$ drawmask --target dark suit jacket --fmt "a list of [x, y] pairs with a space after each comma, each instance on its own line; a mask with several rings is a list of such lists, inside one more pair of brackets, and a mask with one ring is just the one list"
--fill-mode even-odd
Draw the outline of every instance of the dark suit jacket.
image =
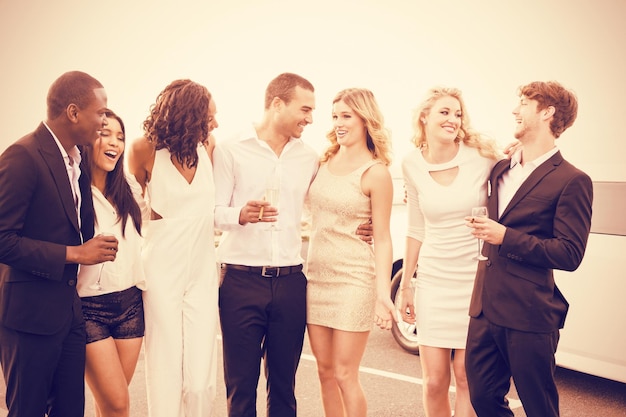
[[488, 199], [489, 217], [508, 227], [501, 245], [492, 245], [485, 243], [483, 251], [489, 260], [479, 262], [470, 308], [470, 315], [477, 318], [482, 313], [491, 322], [500, 326], [528, 332], [549, 332], [563, 327], [569, 304], [554, 283], [553, 269], [574, 271], [582, 261], [590, 229], [593, 192], [591, 179], [584, 173], [569, 163], [558, 152], [536, 168], [521, 186], [498, 220], [498, 180], [509, 169], [510, 161], [503, 160], [496, 164], [490, 175], [490, 195]]
[[[76, 314], [73, 307], [76, 295], [77, 265], [65, 263], [67, 245], [81, 245], [81, 236], [71, 188], [63, 158], [51, 134], [42, 123], [33, 133], [27, 135], [8, 148], [0, 157], [0, 322], [6, 327], [30, 333], [45, 335], [54, 334]], [[93, 237], [93, 203], [89, 184], [85, 176], [81, 176], [82, 214], [83, 237], [85, 241]]]

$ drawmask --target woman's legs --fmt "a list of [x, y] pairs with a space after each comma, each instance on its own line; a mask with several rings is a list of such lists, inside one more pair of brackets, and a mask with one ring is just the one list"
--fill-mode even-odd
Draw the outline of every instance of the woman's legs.
[[183, 399], [184, 415], [190, 417], [208, 417], [214, 414], [216, 390], [217, 346], [218, 304], [216, 279], [207, 279], [206, 275], [199, 275], [197, 280], [189, 285], [186, 290], [182, 305], [183, 341], [182, 373], [183, 377]]
[[456, 396], [455, 405], [455, 417], [476, 417], [476, 414], [471, 404], [467, 379], [465, 368], [465, 350], [456, 349], [455, 352], [453, 362], [453, 367], [455, 379]]
[[345, 414], [340, 390], [335, 377], [333, 359], [333, 329], [321, 326], [313, 325], [308, 325], [307, 328], [312, 352], [316, 359], [322, 399], [325, 417], [343, 417]]
[[96, 415], [102, 417], [115, 417], [119, 416], [128, 417], [130, 404], [128, 386], [132, 378], [137, 362], [143, 338], [123, 339], [114, 339], [110, 337], [86, 345], [86, 358], [85, 377], [96, 402]]
[[183, 351], [181, 307], [181, 292], [179, 286], [171, 284], [164, 279], [160, 281], [156, 279], [143, 294], [146, 327], [145, 334], [145, 364], [148, 417], [177, 417], [183, 415], [182, 391], [183, 387], [182, 365], [183, 359]]
[[348, 332], [335, 330], [334, 343], [334, 347], [335, 377], [340, 388], [342, 395], [345, 409], [347, 417], [365, 417], [367, 413], [367, 403], [359, 379], [359, 368], [369, 335], [369, 332]]
[[359, 379], [359, 367], [370, 332], [347, 332], [314, 325], [308, 325], [310, 343], [313, 353], [316, 357], [325, 412], [326, 417], [346, 416], [353, 417], [364, 417], [367, 412], [367, 403]]
[[451, 379], [450, 361], [451, 355], [451, 350], [446, 348], [441, 348], [426, 346], [420, 346], [420, 359], [422, 367], [423, 379], [424, 383], [423, 388], [423, 399], [425, 412], [428, 417], [451, 417], [451, 411], [448, 393]]

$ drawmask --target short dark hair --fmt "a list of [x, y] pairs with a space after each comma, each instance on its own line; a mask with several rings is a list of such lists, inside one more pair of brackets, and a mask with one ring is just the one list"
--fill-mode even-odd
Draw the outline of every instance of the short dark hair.
[[95, 97], [93, 90], [104, 87], [97, 79], [86, 73], [79, 71], [71, 71], [65, 73], [55, 80], [49, 89], [47, 97], [47, 115], [49, 119], [54, 119], [61, 115], [70, 104], [74, 104], [82, 109], [88, 106]]
[[301, 76], [293, 73], [282, 73], [272, 80], [267, 86], [265, 94], [265, 109], [269, 109], [272, 101], [276, 96], [287, 104], [292, 100], [294, 93], [294, 89], [298, 86], [309, 91], [314, 92], [314, 87], [310, 82]]
[[555, 108], [555, 112], [550, 124], [550, 128], [555, 138], [557, 138], [568, 128], [573, 124], [577, 116], [578, 105], [576, 96], [574, 92], [565, 88], [559, 83], [555, 81], [542, 82], [536, 81], [523, 86], [519, 88], [519, 95], [538, 102], [538, 110], [542, 110], [551, 106]]

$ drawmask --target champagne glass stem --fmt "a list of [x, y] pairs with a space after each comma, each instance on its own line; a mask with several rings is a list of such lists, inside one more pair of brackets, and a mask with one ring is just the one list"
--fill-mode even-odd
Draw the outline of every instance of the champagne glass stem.
[[94, 290], [102, 290], [101, 281], [101, 277], [102, 271], [104, 267], [104, 263], [103, 261], [100, 265], [99, 271], [98, 274], [98, 278], [96, 282], [88, 287]]

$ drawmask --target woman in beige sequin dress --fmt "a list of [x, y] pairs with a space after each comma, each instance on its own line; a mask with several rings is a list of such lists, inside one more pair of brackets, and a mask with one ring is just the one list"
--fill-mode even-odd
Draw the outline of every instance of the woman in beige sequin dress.
[[[372, 93], [364, 89], [350, 89], [339, 92], [333, 102], [333, 130], [326, 135], [332, 144], [322, 158], [320, 169], [308, 192], [312, 217], [312, 230], [307, 261], [307, 327], [312, 351], [316, 358], [325, 416], [366, 416], [367, 408], [366, 400], [358, 378], [358, 369], [373, 322], [388, 330], [394, 317], [394, 306], [390, 298], [390, 277], [392, 261], [392, 251], [389, 227], [393, 191], [391, 177], [388, 170], [390, 139], [383, 125], [383, 118]], [[354, 232], [358, 225], [372, 218], [374, 247], [363, 242]]]

